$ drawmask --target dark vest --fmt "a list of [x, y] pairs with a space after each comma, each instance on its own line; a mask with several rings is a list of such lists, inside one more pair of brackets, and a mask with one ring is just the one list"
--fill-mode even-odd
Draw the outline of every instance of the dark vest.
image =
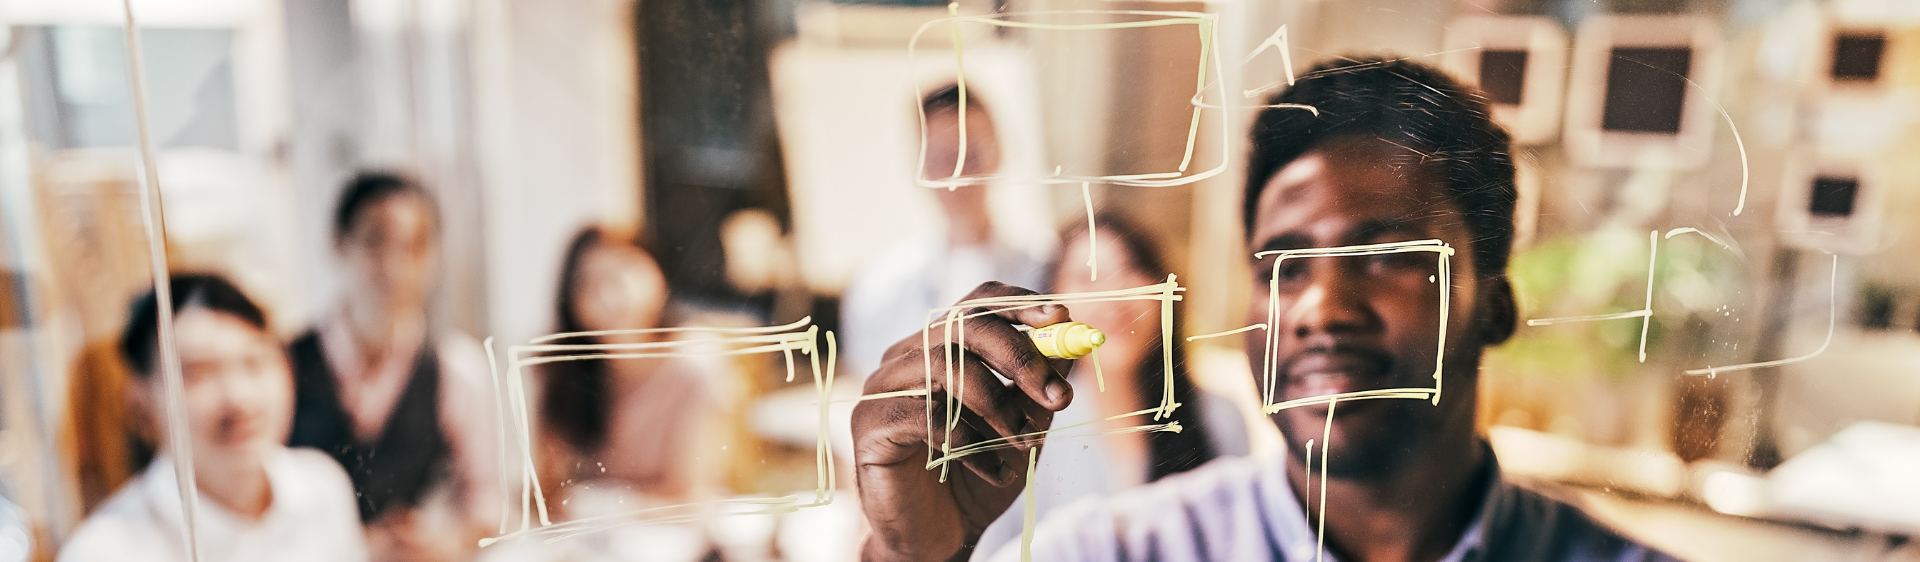
[[309, 329], [290, 344], [289, 354], [295, 376], [295, 408], [288, 446], [317, 448], [334, 458], [348, 473], [356, 492], [362, 522], [371, 522], [393, 507], [416, 507], [429, 489], [449, 473], [451, 449], [440, 422], [440, 368], [430, 340], [422, 344], [409, 378], [386, 423], [373, 443], [355, 439], [352, 420], [341, 399], [337, 379], [321, 348], [317, 331]]

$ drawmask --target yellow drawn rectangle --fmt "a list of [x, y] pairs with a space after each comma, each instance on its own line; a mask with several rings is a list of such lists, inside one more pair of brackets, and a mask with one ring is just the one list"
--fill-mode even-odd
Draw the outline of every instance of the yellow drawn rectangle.
[[[498, 536], [480, 541], [483, 547], [505, 540], [537, 538], [553, 541], [620, 526], [693, 520], [710, 508], [734, 504], [751, 507], [727, 512], [738, 515], [783, 513], [833, 502], [835, 483], [827, 417], [837, 352], [834, 335], [812, 326], [810, 317], [791, 324], [758, 328], [677, 328], [565, 333], [540, 337], [508, 349], [505, 378], [495, 360], [492, 339], [485, 342], [496, 389], [504, 388], [503, 398], [498, 405], [506, 422], [501, 428], [501, 445], [513, 440], [521, 445], [519, 495], [521, 519], [518, 529], [511, 529], [504, 515]], [[553, 362], [700, 355], [740, 355], [777, 353], [784, 356], [788, 383], [799, 373], [795, 353], [806, 356], [819, 410], [817, 440], [815, 445], [816, 487], [810, 500], [798, 495], [773, 497], [749, 496], [636, 510], [618, 514], [555, 523], [551, 521], [532, 454], [534, 441], [525, 382], [530, 367]], [[617, 334], [698, 334], [712, 337], [689, 341], [607, 344], [555, 344], [569, 338]], [[825, 337], [824, 354], [820, 344]]]

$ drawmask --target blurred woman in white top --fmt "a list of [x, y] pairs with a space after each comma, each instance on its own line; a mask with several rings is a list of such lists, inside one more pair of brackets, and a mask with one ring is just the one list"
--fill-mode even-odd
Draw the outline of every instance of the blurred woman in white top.
[[[288, 449], [282, 443], [290, 424], [293, 403], [291, 371], [285, 354], [258, 307], [226, 279], [211, 275], [176, 275], [171, 278], [174, 340], [180, 361], [195, 483], [199, 560], [209, 562], [269, 560], [284, 561], [364, 561], [369, 557], [348, 475], [330, 457], [310, 449]], [[162, 437], [159, 454], [144, 472], [125, 484], [79, 527], [58, 557], [62, 562], [189, 560], [184, 512], [174, 466], [173, 445]], [[159, 428], [167, 427], [165, 392], [158, 351], [158, 305], [151, 291], [136, 301], [119, 347], [136, 380], [127, 405]]]
[[[1108, 495], [1198, 467], [1218, 457], [1244, 455], [1248, 451], [1246, 427], [1237, 408], [1229, 400], [1200, 388], [1193, 379], [1184, 341], [1175, 334], [1172, 347], [1163, 343], [1161, 303], [1150, 299], [1073, 303], [1073, 318], [1103, 331], [1108, 337], [1091, 361], [1077, 361], [1068, 376], [1076, 391], [1074, 402], [1054, 415], [1053, 429], [1090, 423], [1096, 435], [1070, 437], [1089, 430], [1069, 430], [1052, 439], [1036, 465], [1036, 516], [1042, 519], [1051, 511], [1087, 497]], [[1054, 294], [1116, 291], [1164, 282], [1171, 271], [1151, 232], [1127, 215], [1103, 210], [1095, 215], [1096, 230], [1090, 233], [1083, 223], [1071, 223], [1062, 230], [1059, 250], [1048, 269], [1047, 291]], [[996, 520], [982, 535], [974, 559], [985, 559], [1021, 536], [1024, 511], [1013, 508]], [[1169, 392], [1179, 405], [1172, 419], [1181, 425], [1182, 431], [1132, 432], [1128, 428], [1160, 422], [1148, 415], [1126, 415], [1157, 407]], [[1173, 373], [1167, 373], [1165, 355], [1170, 350]], [[1090, 276], [1089, 263], [1098, 264], [1098, 277]]]

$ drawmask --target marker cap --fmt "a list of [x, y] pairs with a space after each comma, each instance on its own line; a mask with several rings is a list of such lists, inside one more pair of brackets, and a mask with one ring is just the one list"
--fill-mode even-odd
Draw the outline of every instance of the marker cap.
[[1037, 348], [1047, 357], [1062, 359], [1078, 359], [1091, 353], [1106, 342], [1106, 335], [1101, 331], [1081, 322], [1064, 322], [1032, 329], [1026, 332]]

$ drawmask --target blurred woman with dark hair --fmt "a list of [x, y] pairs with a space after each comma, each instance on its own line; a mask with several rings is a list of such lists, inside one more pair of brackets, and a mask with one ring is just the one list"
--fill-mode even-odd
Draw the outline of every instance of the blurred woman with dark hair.
[[478, 539], [491, 533], [502, 505], [494, 401], [483, 350], [470, 336], [430, 326], [429, 307], [439, 275], [439, 215], [433, 194], [410, 177], [386, 173], [362, 173], [346, 184], [333, 215], [333, 241], [346, 285], [338, 303], [287, 346], [295, 375], [295, 412], [287, 444], [317, 448], [333, 457], [352, 478], [374, 557], [379, 560], [450, 561], [470, 556]]
[[[1223, 455], [1245, 455], [1248, 447], [1245, 425], [1233, 404], [1194, 386], [1181, 339], [1173, 340], [1172, 394], [1180, 406], [1173, 415], [1183, 429], [1178, 432], [1105, 432], [1154, 423], [1149, 415], [1107, 419], [1159, 406], [1166, 385], [1159, 301], [1133, 301], [1073, 303], [1073, 319], [1105, 332], [1107, 339], [1094, 356], [1105, 376], [1104, 390], [1096, 380], [1095, 361], [1078, 360], [1068, 378], [1077, 391], [1074, 402], [1055, 416], [1052, 427], [1059, 428], [1097, 421], [1098, 435], [1050, 441], [1036, 466], [1037, 516], [1082, 498], [1136, 486], [1197, 467]], [[1170, 272], [1150, 234], [1126, 216], [1103, 211], [1095, 215], [1096, 230], [1092, 238], [1082, 223], [1063, 228], [1060, 248], [1047, 269], [1049, 294], [1122, 290], [1164, 282]], [[983, 556], [1021, 536], [1023, 513], [1018, 509], [1008, 511], [985, 531], [975, 552]], [[1097, 258], [1099, 279], [1091, 280], [1087, 267], [1090, 255]]]
[[[288, 448], [281, 443], [292, 421], [293, 378], [287, 358], [259, 308], [229, 281], [214, 275], [175, 275], [171, 279], [174, 346], [178, 353], [183, 384], [182, 393], [196, 488], [199, 559], [209, 561], [296, 560], [329, 561], [368, 559], [349, 478], [331, 458], [317, 451]], [[142, 473], [125, 484], [80, 526], [59, 556], [63, 562], [188, 560], [183, 510], [167, 431], [159, 431], [159, 453]], [[133, 374], [127, 407], [156, 428], [167, 428], [167, 398], [159, 352], [159, 304], [152, 290], [136, 301], [118, 348]]]
[[[539, 414], [542, 437], [537, 453], [542, 466], [543, 489], [562, 498], [550, 498], [549, 506], [558, 506], [572, 518], [603, 514], [582, 503], [619, 506], [619, 510], [686, 503], [707, 493], [723, 453], [716, 444], [725, 413], [713, 382], [724, 375], [720, 367], [696, 363], [697, 358], [641, 358], [559, 361], [542, 365]], [[566, 338], [552, 343], [572, 345], [650, 343], [668, 341], [668, 334], [647, 331], [666, 326], [668, 295], [664, 274], [650, 253], [631, 238], [598, 228], [589, 228], [576, 235], [568, 249], [562, 271], [555, 312], [560, 332], [608, 332]], [[592, 489], [597, 500], [582, 501], [580, 493]]]

